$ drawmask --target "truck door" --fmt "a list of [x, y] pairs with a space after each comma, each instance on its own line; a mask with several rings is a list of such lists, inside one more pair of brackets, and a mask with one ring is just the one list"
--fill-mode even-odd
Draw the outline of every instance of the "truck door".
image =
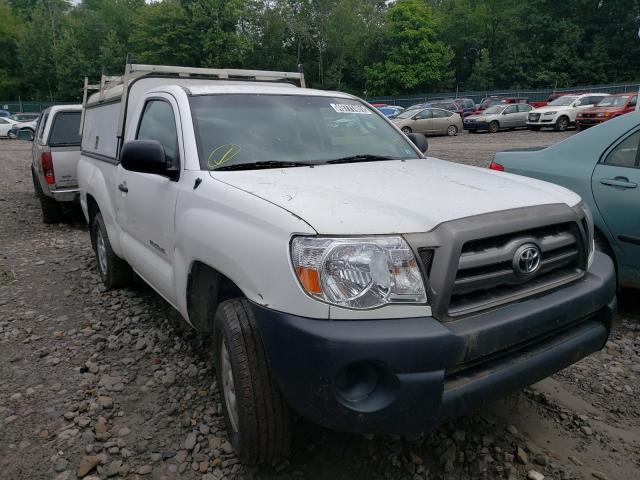
[[[118, 222], [122, 230], [122, 244], [127, 246], [123, 250], [130, 265], [153, 287], [171, 302], [175, 302], [175, 291], [173, 287], [173, 262], [175, 238], [175, 212], [179, 182], [160, 175], [127, 171], [118, 165], [116, 188], [118, 187], [116, 213]], [[138, 122], [135, 138], [143, 140], [158, 140], [163, 147], [167, 158], [181, 172], [180, 160], [183, 156], [183, 149], [177, 132], [181, 131], [179, 112], [175, 99], [167, 94], [155, 94], [146, 100]]]
[[598, 208], [601, 213], [610, 232], [619, 246], [625, 258], [619, 263], [625, 263], [640, 272], [640, 131], [636, 131], [625, 138], [610, 150], [602, 162], [597, 165], [593, 173], [592, 186], [594, 197]]

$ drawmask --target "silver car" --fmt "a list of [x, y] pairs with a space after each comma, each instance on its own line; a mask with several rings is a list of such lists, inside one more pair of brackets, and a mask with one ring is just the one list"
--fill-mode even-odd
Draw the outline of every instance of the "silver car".
[[534, 107], [525, 103], [519, 103], [517, 104], [505, 104], [495, 105], [484, 110], [481, 114], [467, 116], [464, 120], [463, 124], [465, 130], [474, 133], [480, 130], [486, 130], [491, 133], [495, 133], [502, 129], [527, 128], [527, 115]]
[[426, 109], [406, 110], [394, 118], [392, 122], [406, 134], [411, 133], [421, 133], [427, 135], [442, 135], [455, 136], [462, 128], [462, 120], [459, 114], [446, 110], [438, 108], [424, 108]]

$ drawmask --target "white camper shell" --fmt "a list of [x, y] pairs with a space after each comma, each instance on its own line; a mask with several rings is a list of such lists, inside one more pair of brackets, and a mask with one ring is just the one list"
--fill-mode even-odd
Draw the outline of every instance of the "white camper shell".
[[136, 64], [127, 64], [124, 76], [102, 76], [100, 85], [90, 85], [85, 78], [83, 105], [83, 117], [81, 121], [82, 151], [86, 154], [99, 156], [103, 159], [117, 159], [124, 130], [144, 99], [144, 93], [164, 85], [176, 85], [187, 87], [201, 85], [211, 85], [213, 79], [216, 85], [234, 85], [245, 84], [249, 81], [271, 85], [276, 82], [280, 86], [296, 87], [287, 81], [296, 81], [305, 88], [304, 73], [259, 71], [230, 69], [195, 68]]

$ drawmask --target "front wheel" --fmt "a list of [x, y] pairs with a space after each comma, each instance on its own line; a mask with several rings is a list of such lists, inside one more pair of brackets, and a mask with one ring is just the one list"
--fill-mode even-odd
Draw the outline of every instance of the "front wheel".
[[554, 129], [561, 132], [566, 131], [569, 125], [569, 121], [567, 117], [563, 116], [556, 121], [556, 122], [554, 126]]
[[403, 133], [407, 134], [412, 133], [412, 131], [410, 127], [404, 127], [401, 129]]
[[274, 462], [288, 454], [291, 441], [291, 414], [271, 373], [249, 302], [245, 299], [234, 299], [223, 302], [218, 306], [214, 321], [215, 366], [218, 386], [221, 394], [224, 416], [229, 439], [236, 454], [244, 464], [251, 465]]
[[489, 133], [497, 133], [499, 129], [499, 125], [497, 121], [492, 121], [489, 125]]
[[449, 136], [456, 136], [458, 132], [458, 128], [454, 125], [450, 125], [447, 129], [446, 133], [448, 137]]
[[102, 215], [98, 212], [93, 219], [91, 226], [91, 236], [99, 271], [100, 276], [103, 283], [107, 289], [111, 289], [121, 287], [130, 283], [132, 279], [132, 271], [129, 265], [115, 254], [112, 249]]

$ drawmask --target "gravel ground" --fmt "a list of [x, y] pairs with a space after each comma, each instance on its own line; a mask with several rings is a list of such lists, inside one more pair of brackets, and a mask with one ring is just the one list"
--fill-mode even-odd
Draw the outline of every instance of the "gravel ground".
[[526, 130], [518, 130], [509, 132], [500, 132], [496, 134], [491, 134], [484, 132], [473, 134], [462, 132], [454, 137], [430, 137], [428, 155], [447, 160], [486, 168], [492, 160], [495, 152], [515, 148], [538, 146], [549, 146], [573, 135], [576, 131], [556, 132], [548, 130], [537, 132]]
[[[226, 439], [213, 372], [210, 343], [187, 330], [168, 305], [144, 284], [108, 293], [100, 286], [86, 228], [76, 212], [70, 211], [67, 224], [43, 226], [29, 175], [29, 143], [0, 139], [0, 477], [4, 480], [98, 478], [215, 480], [225, 478], [312, 479], [539, 479], [637, 479], [640, 466], [640, 326], [638, 293], [624, 291], [621, 297], [621, 318], [607, 347], [559, 374], [428, 433], [411, 437], [346, 435], [326, 430], [299, 419], [296, 424], [292, 456], [286, 463], [259, 469], [240, 466]], [[485, 166], [497, 149], [555, 142], [571, 134], [512, 132], [493, 135], [483, 134], [431, 139], [431, 155]]]

